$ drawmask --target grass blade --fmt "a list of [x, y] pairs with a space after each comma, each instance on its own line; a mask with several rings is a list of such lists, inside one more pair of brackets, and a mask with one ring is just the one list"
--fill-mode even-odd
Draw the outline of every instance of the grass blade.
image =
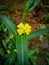
[[33, 4], [28, 11], [29, 12], [35, 8], [40, 2], [42, 0], [34, 0], [34, 3]]
[[12, 53], [8, 55], [7, 59], [6, 60], [4, 65], [13, 65], [14, 61], [15, 61], [16, 55], [17, 53], [13, 51], [12, 52]]
[[45, 34], [43, 33], [49, 32], [49, 28], [45, 28], [45, 29], [36, 30], [36, 31], [29, 33], [31, 34], [27, 36], [28, 40], [34, 39], [35, 38], [41, 35], [41, 34]]
[[20, 36], [22, 37], [17, 38], [17, 45], [16, 43], [17, 47], [17, 51], [19, 51], [17, 53], [18, 65], [28, 65], [28, 42], [25, 36]]
[[14, 25], [13, 21], [10, 20], [7, 16], [0, 14], [0, 19], [5, 25], [9, 31], [10, 32], [14, 34], [17, 34], [15, 25]]

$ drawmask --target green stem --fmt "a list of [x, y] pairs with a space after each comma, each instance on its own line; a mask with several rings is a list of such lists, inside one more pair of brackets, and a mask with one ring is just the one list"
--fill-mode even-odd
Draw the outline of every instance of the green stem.
[[22, 21], [21, 19], [22, 23], [24, 23], [25, 19], [27, 13], [25, 12], [24, 12], [22, 17]]

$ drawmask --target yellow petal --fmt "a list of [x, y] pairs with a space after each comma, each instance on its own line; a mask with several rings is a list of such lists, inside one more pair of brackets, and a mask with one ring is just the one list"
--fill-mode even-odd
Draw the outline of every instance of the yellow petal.
[[18, 34], [21, 35], [24, 33], [23, 29], [17, 29]]
[[31, 28], [31, 27], [27, 22], [25, 25], [25, 29], [27, 29]]
[[28, 36], [30, 34], [31, 30], [31, 28], [27, 29], [25, 29], [25, 32]]
[[19, 23], [21, 24], [17, 25], [18, 28], [22, 28], [23, 29], [24, 28], [24, 24], [23, 23]]

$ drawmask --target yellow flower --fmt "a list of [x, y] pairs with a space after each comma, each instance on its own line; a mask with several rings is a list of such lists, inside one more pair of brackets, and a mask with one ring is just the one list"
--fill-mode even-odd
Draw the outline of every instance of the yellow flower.
[[23, 29], [24, 28], [24, 24], [23, 23], [19, 23], [21, 24], [17, 25], [18, 28]]
[[17, 31], [19, 35], [23, 35], [21, 34], [25, 33], [28, 35], [29, 35], [31, 31], [31, 27], [27, 22], [26, 24], [20, 23], [21, 24], [17, 25], [17, 29], [18, 27]]
[[18, 34], [21, 35], [22, 35], [24, 31], [22, 30], [24, 29], [17, 29]]

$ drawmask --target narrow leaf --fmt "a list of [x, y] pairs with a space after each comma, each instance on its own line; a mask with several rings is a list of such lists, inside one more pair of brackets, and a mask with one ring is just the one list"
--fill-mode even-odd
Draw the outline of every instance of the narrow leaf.
[[28, 0], [26, 4], [25, 2], [25, 7], [23, 8], [25, 8], [23, 12], [22, 20], [23, 24], [27, 13], [34, 9], [39, 3], [41, 0]]
[[17, 45], [16, 43], [17, 47], [17, 51], [19, 51], [17, 53], [18, 65], [28, 65], [28, 42], [25, 36], [19, 36], [21, 37], [17, 38]]
[[29, 33], [31, 34], [27, 36], [28, 40], [34, 39], [35, 38], [41, 35], [41, 34], [45, 34], [43, 33], [49, 32], [49, 28], [45, 28], [45, 29], [36, 30], [36, 31]]
[[16, 57], [16, 52], [12, 51], [12, 53], [8, 55], [7, 59], [6, 60], [4, 65], [13, 65], [14, 62]]
[[32, 56], [36, 56], [39, 52], [38, 48], [34, 48], [36, 49], [30, 51], [28, 55], [29, 57]]
[[25, 6], [25, 9], [23, 10], [27, 11], [30, 7], [32, 5], [33, 5], [34, 0], [28, 0]]
[[2, 40], [2, 43], [5, 49], [7, 50], [7, 48], [6, 41]]
[[0, 14], [0, 19], [5, 25], [9, 31], [10, 32], [14, 34], [17, 34], [15, 25], [14, 25], [13, 21], [10, 20], [7, 16]]
[[28, 12], [32, 11], [40, 2], [42, 0], [34, 0], [34, 1], [33, 5], [29, 8]]

